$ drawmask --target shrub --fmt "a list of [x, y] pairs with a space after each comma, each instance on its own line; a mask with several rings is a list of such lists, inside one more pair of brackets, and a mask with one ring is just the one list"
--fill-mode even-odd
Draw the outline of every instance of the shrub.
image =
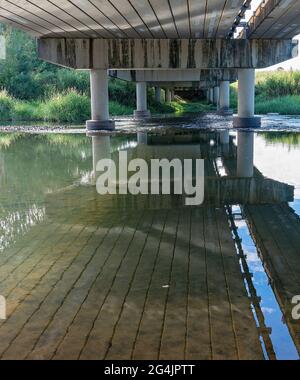
[[43, 104], [34, 102], [35, 103], [23, 102], [18, 102], [20, 101], [16, 102], [12, 113], [12, 119], [15, 121], [30, 121], [43, 120], [44, 118], [42, 107], [42, 105]]
[[124, 105], [114, 101], [110, 101], [109, 108], [110, 106], [110, 115], [114, 116], [123, 115], [132, 115], [134, 111], [134, 107]]
[[5, 121], [10, 121], [12, 118], [13, 109], [14, 109], [15, 100], [10, 96], [8, 94], [6, 91], [1, 91], [0, 94], [0, 120]]
[[72, 90], [68, 93], [64, 94], [58, 94], [49, 99], [43, 106], [44, 111], [44, 116], [45, 120], [59, 122], [67, 122], [72, 123], [77, 122], [81, 122], [85, 121], [90, 118], [90, 101], [88, 96], [80, 94], [74, 90]]

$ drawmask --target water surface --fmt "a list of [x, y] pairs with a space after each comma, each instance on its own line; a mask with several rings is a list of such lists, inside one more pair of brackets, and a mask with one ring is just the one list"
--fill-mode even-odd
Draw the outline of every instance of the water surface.
[[[2, 358], [30, 358], [157, 359], [299, 359], [300, 345], [300, 321], [292, 318], [292, 298], [300, 293], [300, 170], [300, 132], [273, 131], [245, 132], [248, 147], [254, 137], [254, 160], [239, 156], [237, 132], [218, 129], [212, 131], [172, 127], [161, 131], [155, 124], [155, 130], [122, 133], [112, 136], [87, 137], [83, 134], [45, 134], [1, 133], [0, 138], [0, 293], [7, 298], [8, 319], [0, 324], [0, 354]], [[201, 158], [205, 160], [205, 199], [201, 206], [185, 207], [183, 197], [176, 195], [98, 195], [95, 186], [95, 165], [100, 158], [112, 158], [118, 166], [118, 151], [127, 151], [130, 158], [144, 158], [148, 162], [153, 158]], [[239, 164], [248, 169], [254, 164], [253, 179], [247, 178], [237, 172]]]

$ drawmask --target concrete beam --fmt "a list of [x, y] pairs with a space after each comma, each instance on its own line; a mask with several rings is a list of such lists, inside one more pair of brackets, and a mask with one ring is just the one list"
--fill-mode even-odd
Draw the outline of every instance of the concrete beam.
[[134, 82], [152, 82], [150, 83], [159, 82], [189, 82], [212, 81], [236, 81], [238, 76], [238, 69], [219, 69], [205, 70], [193, 69], [185, 70], [176, 69], [172, 70], [109, 70], [109, 76], [123, 80]]
[[297, 41], [287, 40], [257, 39], [259, 40], [233, 39], [133, 39], [80, 39], [40, 38], [38, 42], [38, 54], [41, 59], [55, 64], [76, 69], [193, 69], [238, 68], [264, 68], [284, 61], [293, 58], [297, 55]]
[[211, 81], [191, 82], [182, 82], [174, 81], [172, 82], [148, 82], [148, 86], [153, 87], [158, 86], [164, 88], [186, 88], [205, 89], [212, 87], [219, 86], [219, 82], [217, 81]]

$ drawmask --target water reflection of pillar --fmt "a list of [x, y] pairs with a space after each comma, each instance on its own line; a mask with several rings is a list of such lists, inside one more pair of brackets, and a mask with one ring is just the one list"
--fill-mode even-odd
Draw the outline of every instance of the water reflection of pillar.
[[226, 157], [228, 157], [229, 153], [229, 143], [230, 141], [229, 130], [225, 130], [220, 132], [220, 142], [223, 156]]
[[147, 132], [137, 132], [137, 143], [140, 145], [147, 145], [148, 140], [148, 136]]
[[254, 132], [246, 132], [240, 131], [238, 133], [237, 156], [237, 177], [253, 177], [254, 165]]
[[110, 159], [111, 157], [111, 143], [110, 136], [93, 136], [92, 139], [93, 164], [93, 175], [95, 179], [96, 177], [96, 171], [97, 163], [102, 159]]

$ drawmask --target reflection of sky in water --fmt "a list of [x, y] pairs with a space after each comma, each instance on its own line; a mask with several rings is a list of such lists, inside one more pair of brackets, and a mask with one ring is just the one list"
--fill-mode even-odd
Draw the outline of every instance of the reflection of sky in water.
[[300, 170], [299, 166], [300, 160], [300, 145], [290, 145], [286, 143], [278, 141], [278, 142], [268, 142], [263, 135], [257, 134], [255, 141], [255, 166], [262, 172], [264, 176], [295, 186], [295, 201], [291, 205], [300, 216]]
[[239, 235], [242, 240], [242, 244], [244, 252], [247, 256], [247, 262], [249, 267], [250, 273], [253, 273], [253, 283], [257, 291], [257, 295], [262, 298], [261, 307], [263, 314], [264, 314], [266, 327], [271, 327], [272, 331], [271, 338], [277, 359], [284, 360], [298, 359], [299, 356], [287, 328], [286, 324], [283, 323], [283, 316], [272, 289], [269, 283], [269, 281], [261, 262], [245, 221], [238, 221], [236, 224], [238, 228]]
[[[269, 141], [261, 134], [257, 134], [255, 141], [255, 166], [262, 172], [264, 176], [295, 186], [295, 200], [290, 205], [300, 216], [300, 171], [299, 167], [300, 159], [300, 144], [290, 144], [287, 139], [279, 137], [277, 141]], [[247, 227], [244, 222], [239, 231], [243, 240], [243, 246], [248, 255], [248, 263], [250, 270], [254, 275], [254, 284], [258, 293], [262, 298], [262, 310], [264, 314], [267, 326], [272, 327], [273, 331], [271, 338], [273, 342], [275, 351], [279, 359], [292, 358], [299, 358], [294, 346], [287, 331], [287, 326], [282, 321], [283, 316], [271, 288], [268, 284], [268, 278], [262, 266], [254, 245], [250, 236]]]

